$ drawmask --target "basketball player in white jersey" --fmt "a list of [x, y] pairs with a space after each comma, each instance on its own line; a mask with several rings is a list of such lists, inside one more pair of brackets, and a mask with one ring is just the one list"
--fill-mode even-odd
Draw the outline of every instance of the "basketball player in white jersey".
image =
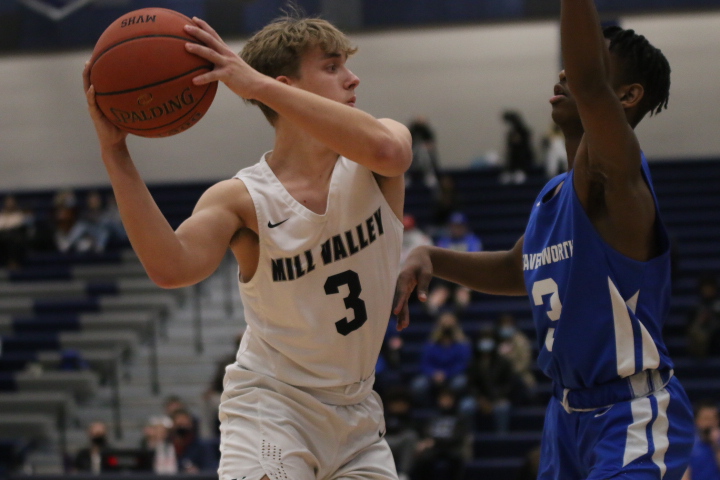
[[124, 133], [113, 126], [97, 108], [86, 66], [85, 86], [89, 108], [99, 138], [101, 151], [131, 243], [151, 279], [165, 288], [185, 287], [205, 279], [217, 268], [229, 246], [239, 263], [240, 287], [248, 326], [237, 355], [237, 362], [227, 367], [221, 406], [221, 480], [398, 479], [385, 435], [381, 403], [372, 389], [375, 365], [390, 315], [402, 241], [403, 175], [411, 161], [411, 137], [405, 126], [390, 119], [376, 119], [354, 107], [359, 80], [345, 64], [355, 50], [344, 35], [324, 20], [288, 17], [275, 21], [249, 40], [240, 56], [231, 51], [212, 28], [200, 20], [186, 30], [208, 46], [188, 43], [187, 50], [215, 63], [215, 69], [194, 79], [198, 85], [220, 80], [239, 96], [260, 106], [276, 132], [274, 147], [258, 163], [207, 189], [190, 217], [174, 232], [158, 209], [131, 160]]

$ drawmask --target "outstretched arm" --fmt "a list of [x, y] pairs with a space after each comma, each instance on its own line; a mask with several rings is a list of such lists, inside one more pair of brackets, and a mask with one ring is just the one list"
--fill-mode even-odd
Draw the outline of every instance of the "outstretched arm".
[[[411, 138], [408, 129], [398, 122], [387, 119], [379, 120], [358, 109], [299, 88], [295, 88], [258, 72], [251, 67], [226, 45], [219, 35], [204, 21], [194, 17], [197, 26], [187, 25], [186, 31], [205, 44], [187, 43], [186, 50], [216, 64], [214, 70], [194, 78], [195, 84], [203, 84], [215, 81], [221, 81], [242, 98], [256, 100], [265, 104], [306, 131], [334, 151], [365, 166], [375, 173], [387, 177], [395, 177], [403, 174], [409, 166], [412, 158]], [[328, 58], [328, 68], [332, 68], [332, 58]]]
[[174, 232], [158, 207], [132, 161], [126, 142], [127, 134], [116, 127], [106, 119], [96, 104], [94, 88], [90, 84], [87, 64], [83, 76], [89, 112], [95, 126], [100, 145], [102, 159], [108, 172], [123, 223], [131, 243], [150, 278], [161, 287], [168, 288], [180, 287], [196, 283], [210, 275], [220, 263], [235, 232], [243, 226], [242, 220], [243, 191], [249, 197], [241, 182], [227, 181], [211, 187], [200, 199], [191, 217]]
[[523, 274], [522, 250], [525, 237], [521, 237], [511, 250], [492, 252], [462, 252], [436, 247], [418, 247], [412, 251], [399, 275], [396, 287], [393, 312], [398, 317], [397, 328], [401, 330], [409, 325], [408, 301], [413, 290], [417, 287], [417, 297], [423, 302], [427, 300], [429, 283], [434, 276], [459, 284], [483, 293], [516, 296], [527, 295]]
[[643, 87], [636, 83], [621, 85], [624, 79], [620, 72], [623, 66], [617, 57], [609, 53], [608, 45], [603, 35], [593, 0], [562, 0], [561, 15], [561, 47], [568, 87], [576, 101], [585, 133], [575, 160], [574, 186], [586, 212], [602, 237], [613, 247], [631, 258], [646, 260], [654, 254], [653, 226], [655, 219], [655, 205], [648, 186], [642, 177], [640, 148], [626, 112], [635, 112], [644, 94]]

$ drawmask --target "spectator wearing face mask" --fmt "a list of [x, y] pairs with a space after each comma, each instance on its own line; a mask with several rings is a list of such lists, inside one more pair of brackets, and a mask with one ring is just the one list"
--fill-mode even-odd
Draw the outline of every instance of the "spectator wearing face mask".
[[87, 427], [87, 433], [89, 445], [77, 452], [74, 462], [74, 470], [77, 472], [88, 472], [94, 474], [99, 474], [102, 470], [102, 456], [104, 451], [108, 448], [107, 435], [107, 426], [104, 422], [98, 421], [94, 421]]
[[436, 479], [459, 480], [463, 478], [467, 454], [463, 453], [468, 450], [466, 446], [470, 444], [471, 436], [470, 423], [458, 412], [456, 395], [451, 389], [441, 389], [437, 396], [436, 405], [437, 413], [426, 420], [423, 430], [423, 437], [417, 444], [417, 455], [411, 476], [412, 480], [432, 480]]
[[173, 413], [172, 418], [173, 424], [171, 432], [178, 468], [178, 472], [185, 473], [196, 473], [204, 471], [213, 471], [217, 469], [218, 465], [218, 455], [214, 454], [209, 444], [198, 436], [193, 417], [188, 410], [178, 409]]
[[443, 388], [448, 388], [456, 392], [461, 392], [466, 387], [467, 381], [466, 372], [471, 356], [471, 346], [461, 327], [455, 314], [449, 310], [439, 316], [428, 342], [424, 345], [421, 361], [421, 372], [412, 382], [412, 392], [417, 405], [426, 406], [431, 406], [438, 391]]
[[484, 416], [492, 416], [496, 433], [508, 432], [511, 406], [512, 401], [517, 395], [520, 380], [513, 370], [511, 362], [506, 358], [499, 354], [497, 337], [493, 328], [489, 327], [482, 330], [476, 342], [473, 360], [468, 370], [468, 389], [470, 394], [461, 400], [460, 409], [464, 416], [473, 418], [477, 415]]
[[498, 320], [497, 335], [499, 343], [498, 349], [498, 353], [509, 360], [515, 373], [522, 381], [527, 391], [529, 397], [536, 387], [536, 379], [532, 372], [533, 353], [531, 343], [527, 336], [516, 326], [515, 318], [510, 313], [503, 313]]

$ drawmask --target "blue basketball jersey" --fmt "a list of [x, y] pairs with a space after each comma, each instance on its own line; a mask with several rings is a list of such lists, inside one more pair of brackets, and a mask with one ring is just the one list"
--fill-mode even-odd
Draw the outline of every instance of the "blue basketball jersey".
[[656, 228], [661, 254], [646, 262], [635, 261], [619, 253], [604, 241], [593, 226], [575, 192], [572, 171], [555, 177], [541, 191], [533, 207], [524, 237], [523, 257], [524, 277], [530, 300], [539, 343], [538, 366], [557, 384], [569, 389], [583, 389], [627, 377], [643, 370], [673, 368], [660, 334], [670, 306], [670, 252], [668, 236], [660, 217], [646, 158], [642, 155], [642, 171], [656, 204]]

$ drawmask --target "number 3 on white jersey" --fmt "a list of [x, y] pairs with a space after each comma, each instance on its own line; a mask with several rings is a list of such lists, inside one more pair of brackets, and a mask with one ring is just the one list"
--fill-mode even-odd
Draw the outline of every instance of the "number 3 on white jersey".
[[[550, 308], [546, 313], [550, 320], [554, 322], [560, 318], [562, 309], [562, 305], [559, 296], [558, 285], [551, 277], [543, 280], [537, 281], [533, 284], [532, 293], [533, 301], [536, 306], [545, 304], [543, 298], [546, 295], [551, 295], [550, 300]], [[548, 351], [552, 351], [554, 336], [555, 327], [548, 329], [545, 341], [545, 345]]]

